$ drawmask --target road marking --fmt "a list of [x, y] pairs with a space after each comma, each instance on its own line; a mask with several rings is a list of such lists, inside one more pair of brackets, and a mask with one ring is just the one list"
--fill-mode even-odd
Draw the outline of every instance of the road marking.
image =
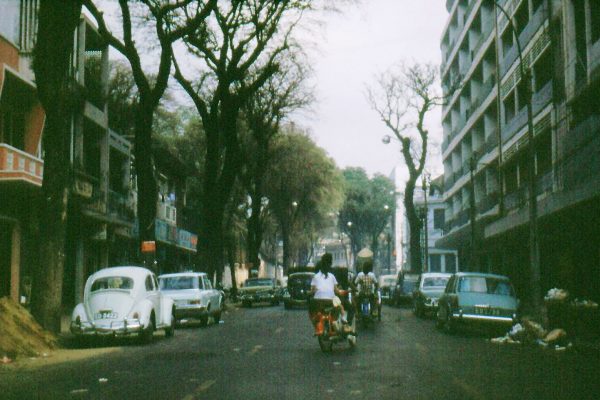
[[357, 396], [357, 395], [361, 395], [362, 393], [362, 391], [360, 390], [352, 390], [351, 392], [350, 390], [350, 395]]
[[453, 378], [453, 383], [459, 387], [472, 399], [483, 399], [483, 396], [472, 386], [463, 381], [458, 379], [459, 378]]
[[261, 345], [256, 345], [249, 353], [249, 355], [253, 355], [255, 354], [263, 348], [263, 346]]
[[284, 329], [282, 327], [278, 327], [275, 331], [276, 334], [281, 334], [279, 333], [283, 332]]
[[69, 393], [72, 395], [79, 395], [84, 394], [88, 392], [88, 389], [75, 389], [77, 390], [73, 390]]
[[214, 380], [208, 380], [203, 383], [196, 388], [193, 394], [189, 394], [185, 396], [182, 400], [192, 400], [196, 399], [196, 396], [198, 396], [207, 390], [215, 384], [217, 382]]
[[242, 350], [239, 348], [233, 348], [233, 351], [235, 352], [239, 352]]

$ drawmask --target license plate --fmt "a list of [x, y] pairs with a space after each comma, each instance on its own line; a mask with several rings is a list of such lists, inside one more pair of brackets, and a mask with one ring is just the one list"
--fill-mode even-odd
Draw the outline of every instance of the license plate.
[[475, 306], [475, 314], [482, 315], [492, 316], [496, 316], [500, 315], [500, 311], [497, 309], [492, 308], [488, 306]]
[[100, 312], [95, 314], [95, 319], [115, 319], [118, 317], [117, 313], [113, 312]]

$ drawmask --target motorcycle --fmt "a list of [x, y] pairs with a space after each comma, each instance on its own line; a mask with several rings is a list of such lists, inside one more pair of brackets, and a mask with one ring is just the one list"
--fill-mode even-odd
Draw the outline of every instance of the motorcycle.
[[317, 333], [314, 334], [317, 337], [320, 348], [323, 352], [332, 352], [333, 344], [347, 341], [350, 347], [353, 348], [356, 346], [356, 335], [355, 330], [350, 328], [342, 322], [341, 307], [341, 302], [338, 298], [334, 298], [333, 305], [332, 307], [328, 307], [317, 313]]
[[381, 322], [381, 293], [378, 289], [375, 294], [375, 306], [373, 310], [370, 299], [370, 296], [366, 295], [359, 295], [358, 310], [357, 316], [363, 326], [373, 322], [376, 320]]

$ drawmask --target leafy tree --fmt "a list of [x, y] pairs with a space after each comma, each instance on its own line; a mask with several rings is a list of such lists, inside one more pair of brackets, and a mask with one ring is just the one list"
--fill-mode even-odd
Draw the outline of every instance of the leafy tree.
[[294, 131], [290, 131], [285, 134], [277, 137], [274, 143], [269, 167], [265, 181], [269, 209], [273, 214], [279, 226], [283, 243], [283, 265], [285, 272], [292, 264], [292, 259], [298, 255], [298, 250], [312, 243], [311, 237], [327, 222], [327, 214], [341, 205], [342, 195], [342, 180], [341, 175], [333, 160], [306, 135]]
[[377, 174], [370, 180], [363, 168], [350, 167], [343, 170], [345, 193], [344, 202], [339, 212], [338, 222], [340, 230], [344, 232], [350, 237], [352, 250], [354, 257], [364, 245], [368, 245], [375, 254], [379, 244], [379, 236], [383, 231], [389, 220], [390, 216], [394, 209], [394, 184], [385, 176]]
[[[173, 43], [204, 24], [217, 0], [182, 0], [174, 3], [155, 0], [141, 0], [137, 2], [130, 2], [126, 0], [119, 0], [122, 37], [115, 35], [109, 28], [105, 20], [103, 12], [95, 6], [98, 1], [83, 0], [84, 4], [98, 24], [100, 33], [106, 42], [114, 48], [126, 58], [130, 66], [137, 89], [137, 96], [133, 115], [134, 127], [134, 150], [138, 189], [138, 215], [141, 240], [154, 240], [155, 232], [154, 223], [156, 215], [157, 182], [154, 173], [154, 164], [152, 146], [154, 114], [167, 87], [172, 65]], [[143, 47], [153, 40], [158, 43], [159, 63], [156, 74], [151, 75], [143, 67], [140, 52], [148, 49]], [[136, 44], [136, 34], [143, 35], [143, 39]], [[134, 22], [136, 18], [144, 22], [134, 27]], [[149, 31], [154, 28], [154, 37]]]
[[263, 240], [264, 225], [267, 221], [267, 215], [264, 205], [264, 180], [270, 161], [270, 151], [274, 137], [279, 133], [280, 125], [289, 113], [311, 103], [312, 97], [303, 85], [307, 75], [307, 68], [293, 58], [288, 62], [283, 62], [277, 73], [270, 77], [264, 85], [248, 99], [243, 108], [243, 120], [250, 133], [246, 140], [242, 142], [242, 151], [244, 155], [245, 165], [242, 170], [241, 179], [250, 199], [249, 216], [247, 220], [247, 242], [249, 262], [254, 265], [259, 265], [259, 253]]
[[309, 0], [295, 1], [240, 0], [233, 2], [218, 2], [212, 9], [212, 17], [209, 24], [200, 27], [184, 37], [188, 52], [204, 62], [196, 71], [196, 78], [192, 81], [185, 76], [189, 72], [182, 69], [175, 60], [175, 77], [193, 101], [201, 119], [206, 137], [206, 150], [200, 219], [203, 225], [199, 233], [198, 250], [203, 257], [210, 273], [221, 274], [223, 266], [223, 220], [226, 207], [243, 162], [241, 155], [238, 122], [242, 107], [253, 94], [279, 69], [280, 61], [292, 45], [291, 34], [304, 10], [311, 8]]
[[442, 99], [436, 92], [438, 73], [438, 68], [429, 64], [422, 65], [417, 63], [409, 66], [402, 66], [396, 70], [390, 70], [377, 78], [375, 87], [367, 90], [367, 96], [372, 108], [401, 145], [401, 152], [409, 173], [404, 192], [404, 205], [409, 227], [410, 265], [412, 270], [418, 273], [422, 271], [420, 236], [422, 227], [422, 222], [416, 211], [413, 200], [417, 180], [424, 170], [428, 152], [429, 132], [425, 125], [427, 115], [435, 107], [441, 103]]
[[71, 55], [74, 47], [74, 31], [78, 25], [82, 6], [81, 1], [64, 2], [59, 8], [54, 0], [40, 0], [38, 15], [38, 31], [34, 55], [33, 67], [36, 80], [38, 95], [46, 115], [44, 130], [44, 146], [45, 152], [42, 191], [40, 235], [40, 262], [36, 267], [33, 274], [32, 313], [43, 327], [54, 332], [60, 332], [60, 324], [66, 236], [66, 221], [69, 193], [70, 163], [69, 159], [70, 127], [72, 114], [82, 97], [76, 88], [70, 74]]

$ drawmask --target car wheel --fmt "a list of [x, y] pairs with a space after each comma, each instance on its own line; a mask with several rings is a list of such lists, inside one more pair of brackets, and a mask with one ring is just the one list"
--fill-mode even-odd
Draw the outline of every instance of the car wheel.
[[176, 320], [174, 313], [174, 311], [171, 316], [171, 323], [169, 327], [165, 330], [165, 333], [166, 337], [173, 337], [175, 332]]
[[453, 334], [455, 331], [455, 324], [450, 314], [450, 311], [447, 309], [446, 311], [443, 328], [444, 328], [444, 332], [448, 334]]
[[154, 318], [154, 314], [152, 313], [149, 320], [148, 326], [144, 329], [140, 335], [141, 340], [143, 344], [148, 344], [152, 342], [155, 329]]
[[436, 314], [436, 328], [440, 330], [443, 328], [444, 324], [444, 320], [443, 316], [444, 308], [440, 306]]

